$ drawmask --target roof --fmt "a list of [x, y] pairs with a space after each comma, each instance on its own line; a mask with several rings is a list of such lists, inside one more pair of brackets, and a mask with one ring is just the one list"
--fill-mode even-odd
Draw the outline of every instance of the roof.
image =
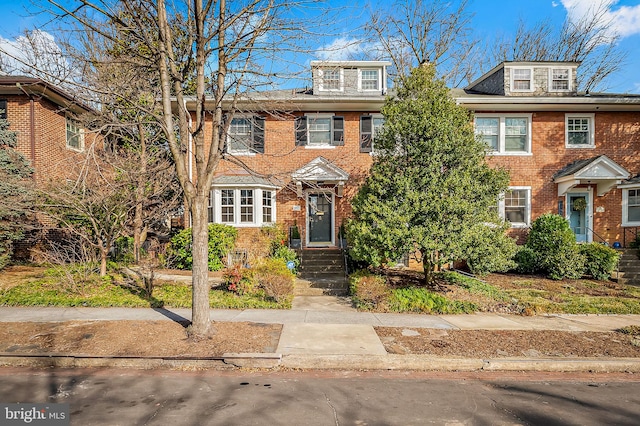
[[386, 61], [355, 61], [323, 60], [316, 60], [309, 62], [312, 67], [322, 66], [345, 67], [373, 67], [390, 66], [392, 62]]
[[212, 185], [215, 186], [258, 186], [275, 188], [280, 186], [276, 184], [267, 179], [251, 175], [222, 175], [214, 178]]
[[572, 175], [584, 168], [595, 161], [602, 156], [597, 156], [592, 158], [586, 159], [577, 160], [567, 165], [553, 175], [553, 179], [558, 179], [563, 177]]
[[36, 95], [37, 96], [42, 96], [54, 103], [70, 110], [75, 113], [94, 112], [94, 109], [67, 92], [41, 79], [32, 77], [22, 76], [0, 75], [0, 95], [19, 95], [24, 94], [28, 96]]

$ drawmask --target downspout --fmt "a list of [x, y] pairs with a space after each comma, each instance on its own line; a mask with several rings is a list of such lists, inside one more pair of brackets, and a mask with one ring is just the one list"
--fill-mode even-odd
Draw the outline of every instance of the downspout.
[[30, 103], [29, 110], [29, 128], [30, 134], [29, 138], [30, 142], [30, 153], [31, 165], [34, 170], [33, 176], [35, 180], [36, 160], [36, 155], [35, 153], [36, 149], [35, 126], [35, 105], [33, 97], [23, 88], [19, 82], [15, 84], [29, 99]]

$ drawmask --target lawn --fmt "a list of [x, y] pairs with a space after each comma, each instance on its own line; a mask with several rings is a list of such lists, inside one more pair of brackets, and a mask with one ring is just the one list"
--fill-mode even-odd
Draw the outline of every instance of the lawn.
[[[191, 286], [184, 283], [160, 282], [155, 285], [150, 298], [142, 287], [125, 279], [117, 274], [102, 278], [93, 274], [75, 275], [73, 279], [58, 268], [47, 269], [43, 268], [13, 267], [0, 272], [0, 306], [50, 306], [73, 307], [77, 306], [90, 307], [159, 307], [190, 308], [192, 295]], [[212, 289], [209, 296], [211, 308], [245, 309], [250, 308], [273, 309], [289, 309], [291, 305], [291, 297], [280, 303], [266, 298], [263, 294], [241, 295], [224, 290]]]
[[[415, 312], [438, 313], [489, 312], [529, 315], [549, 313], [586, 314], [640, 314], [640, 287], [622, 285], [609, 281], [597, 281], [588, 279], [555, 281], [539, 276], [528, 276], [513, 274], [491, 274], [480, 279], [476, 279], [455, 273], [448, 272], [440, 274], [435, 284], [424, 286], [422, 282], [423, 273], [407, 270], [377, 270], [376, 274], [383, 277], [389, 290], [383, 297], [377, 290], [374, 297], [366, 298], [372, 294], [371, 288], [362, 289], [362, 298], [355, 294], [355, 302], [359, 309], [386, 312]], [[420, 304], [415, 301], [434, 300], [438, 303]]]

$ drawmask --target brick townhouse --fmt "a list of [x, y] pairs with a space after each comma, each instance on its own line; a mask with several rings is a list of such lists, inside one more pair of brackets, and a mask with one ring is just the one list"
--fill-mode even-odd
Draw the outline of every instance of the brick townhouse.
[[73, 170], [72, 164], [81, 160], [85, 149], [94, 139], [86, 134], [76, 117], [80, 114], [88, 112], [89, 108], [76, 101], [73, 96], [58, 88], [37, 78], [0, 75], [0, 117], [5, 118], [9, 121], [11, 130], [17, 131], [18, 135], [17, 149], [28, 159], [35, 171], [34, 176], [37, 183], [43, 184], [51, 180], [74, 178], [70, 174]]
[[[491, 165], [507, 167], [511, 173], [511, 188], [498, 203], [501, 214], [512, 223], [514, 235], [521, 236], [535, 218], [546, 212], [558, 213], [568, 218], [578, 240], [628, 244], [640, 227], [640, 132], [640, 96], [577, 93], [576, 75], [579, 64], [572, 62], [506, 62], [497, 66], [464, 89], [453, 89], [452, 94], [459, 103], [475, 113], [474, 123], [477, 131], [492, 149], [487, 158]], [[367, 174], [372, 162], [372, 150], [375, 131], [383, 122], [380, 111], [385, 99], [388, 62], [368, 61], [312, 62], [313, 86], [307, 89], [263, 92], [240, 104], [240, 110], [231, 121], [227, 144], [228, 160], [222, 161], [212, 187], [209, 221], [236, 226], [243, 242], [266, 223], [298, 224], [304, 247], [336, 246], [339, 226], [351, 213], [350, 201]]]

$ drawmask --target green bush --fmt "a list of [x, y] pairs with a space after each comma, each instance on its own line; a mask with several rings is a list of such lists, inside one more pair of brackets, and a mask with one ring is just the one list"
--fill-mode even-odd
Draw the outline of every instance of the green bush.
[[285, 266], [288, 261], [294, 261], [294, 269], [292, 272], [295, 274], [299, 267], [300, 261], [295, 250], [291, 249], [286, 246], [278, 246], [272, 254], [272, 258], [280, 260], [284, 262]]
[[585, 266], [585, 273], [598, 280], [605, 280], [609, 279], [619, 260], [619, 253], [615, 250], [602, 244], [593, 242], [594, 243], [584, 244], [580, 246], [580, 252], [586, 257]]
[[384, 277], [374, 275], [365, 270], [361, 270], [356, 272], [350, 276], [350, 291], [354, 305], [358, 308], [368, 310], [375, 309], [387, 304], [391, 292]]
[[478, 232], [474, 240], [473, 244], [470, 244], [465, 255], [467, 264], [472, 273], [479, 275], [485, 275], [492, 272], [505, 272], [514, 268], [516, 265], [513, 259], [517, 249], [517, 246], [514, 239], [506, 235], [504, 227], [492, 227], [483, 225], [478, 227]]
[[283, 259], [273, 258], [271, 259], [266, 259], [256, 266], [255, 271], [255, 279], [260, 288], [262, 289], [267, 297], [274, 300], [279, 303], [284, 301], [293, 296], [295, 276], [287, 267]]
[[[219, 224], [209, 224], [208, 229], [208, 267], [210, 271], [215, 271], [220, 270], [224, 267], [223, 260], [224, 256], [234, 247], [237, 236], [237, 230], [230, 226]], [[178, 233], [171, 240], [167, 252], [167, 263], [169, 267], [188, 270], [191, 269], [193, 260], [191, 246], [192, 242], [191, 227]]]
[[539, 262], [537, 254], [531, 249], [525, 246], [520, 246], [514, 257], [516, 265], [516, 272], [524, 274], [533, 274], [539, 272]]
[[549, 278], [558, 280], [564, 278], [579, 278], [583, 275], [585, 258], [581, 253], [575, 239], [575, 235], [571, 229], [567, 220], [558, 215], [552, 214], [544, 214], [534, 221], [525, 246], [534, 252], [538, 261], [539, 269], [546, 274]]

